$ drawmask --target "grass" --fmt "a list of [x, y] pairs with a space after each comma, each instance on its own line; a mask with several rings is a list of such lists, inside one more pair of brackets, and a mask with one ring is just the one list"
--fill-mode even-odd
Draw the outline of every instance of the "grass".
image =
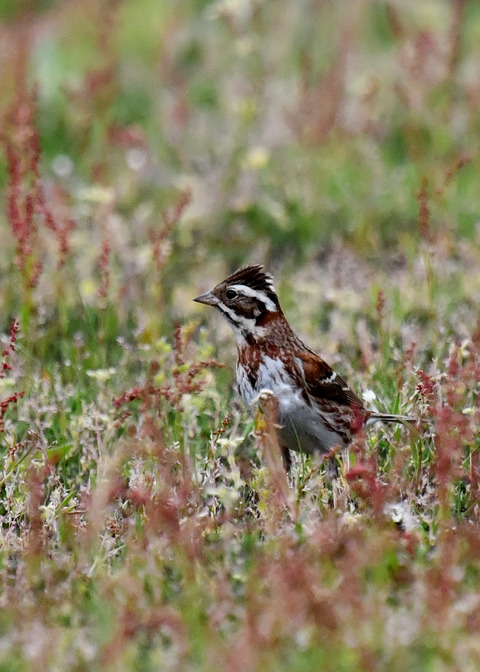
[[[6, 3], [0, 11], [1, 206], [0, 231], [1, 368], [0, 373], [0, 670], [224, 670], [447, 671], [479, 669], [479, 373], [478, 96], [476, 73], [480, 11], [476, 2], [246, 2], [87, 0], [79, 2]], [[246, 262], [264, 262], [274, 272], [282, 304], [293, 326], [378, 410], [414, 414], [418, 428], [375, 426], [338, 459], [338, 478], [328, 479], [320, 462], [298, 455], [288, 479], [279, 467], [267, 416], [247, 414], [233, 391], [234, 341], [227, 325], [190, 300]]]

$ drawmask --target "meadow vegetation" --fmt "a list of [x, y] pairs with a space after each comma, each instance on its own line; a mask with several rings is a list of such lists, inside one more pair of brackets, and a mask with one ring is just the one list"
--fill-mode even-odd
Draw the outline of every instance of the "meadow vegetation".
[[[480, 4], [475, 0], [272, 0], [4, 0], [0, 7], [0, 353], [0, 672], [211, 670], [254, 672], [477, 671], [480, 666], [480, 485], [479, 476], [480, 222]], [[274, 273], [282, 305], [296, 331], [342, 373], [371, 408], [416, 416], [416, 428], [378, 426], [355, 440], [348, 455], [338, 455], [338, 478], [326, 478], [322, 462], [297, 455], [288, 479], [275, 462], [272, 431], [260, 413], [255, 420], [241, 405], [233, 390], [235, 343], [226, 323], [190, 300], [245, 262], [263, 263]]]

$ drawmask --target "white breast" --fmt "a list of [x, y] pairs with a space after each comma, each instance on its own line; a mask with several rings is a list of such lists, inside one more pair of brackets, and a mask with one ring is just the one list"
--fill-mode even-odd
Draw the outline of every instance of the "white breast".
[[291, 380], [281, 360], [267, 357], [260, 363], [257, 374], [257, 382], [253, 387], [243, 367], [237, 365], [236, 376], [239, 392], [243, 400], [247, 405], [251, 405], [257, 398], [260, 391], [264, 389], [271, 390], [275, 395], [284, 397], [287, 392], [287, 396], [292, 393]]
[[346, 445], [345, 433], [339, 433], [332, 428], [335, 424], [335, 419], [331, 414], [323, 412], [314, 404], [308, 404], [302, 396], [301, 389], [294, 385], [281, 360], [266, 357], [259, 366], [256, 383], [253, 387], [243, 367], [237, 366], [237, 383], [241, 397], [248, 406], [254, 406], [258, 401], [260, 392], [264, 390], [271, 390], [278, 400], [278, 437], [280, 445], [292, 450], [301, 450], [308, 454], [316, 452], [326, 452], [334, 446]]

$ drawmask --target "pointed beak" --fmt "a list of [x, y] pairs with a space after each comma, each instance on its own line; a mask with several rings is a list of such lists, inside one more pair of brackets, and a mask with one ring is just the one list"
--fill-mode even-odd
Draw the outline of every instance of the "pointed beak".
[[200, 303], [206, 304], [207, 305], [214, 306], [218, 305], [219, 301], [217, 297], [210, 291], [205, 293], [204, 293], [193, 299], [193, 301]]

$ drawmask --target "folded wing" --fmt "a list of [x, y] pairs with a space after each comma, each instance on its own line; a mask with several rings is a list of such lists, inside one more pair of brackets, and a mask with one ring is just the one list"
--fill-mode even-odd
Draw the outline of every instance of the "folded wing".
[[317, 400], [332, 401], [341, 404], [359, 408], [363, 408], [363, 404], [359, 397], [351, 390], [343, 378], [336, 373], [325, 361], [310, 351], [306, 350], [301, 352], [297, 355], [300, 368], [303, 372], [306, 387], [309, 394]]

